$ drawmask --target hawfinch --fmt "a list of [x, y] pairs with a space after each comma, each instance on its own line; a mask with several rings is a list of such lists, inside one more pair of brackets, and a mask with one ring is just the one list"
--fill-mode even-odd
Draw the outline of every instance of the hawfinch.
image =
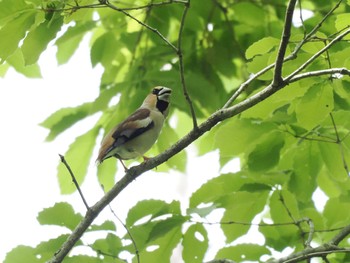
[[102, 141], [97, 160], [95, 161], [99, 164], [111, 157], [115, 157], [119, 159], [126, 171], [127, 169], [122, 160], [132, 159], [143, 156], [146, 160], [147, 158], [142, 155], [148, 151], [158, 138], [165, 119], [168, 113], [170, 98], [172, 90], [165, 87], [159, 86], [154, 88], [150, 94], [145, 99], [140, 107], [136, 111], [115, 127], [108, 133]]

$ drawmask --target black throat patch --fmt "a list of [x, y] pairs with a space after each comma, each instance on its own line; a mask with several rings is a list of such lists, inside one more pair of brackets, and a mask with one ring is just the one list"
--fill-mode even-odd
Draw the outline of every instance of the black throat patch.
[[169, 103], [163, 100], [157, 100], [157, 102], [156, 106], [159, 111], [163, 114], [164, 114], [164, 112], [168, 107]]

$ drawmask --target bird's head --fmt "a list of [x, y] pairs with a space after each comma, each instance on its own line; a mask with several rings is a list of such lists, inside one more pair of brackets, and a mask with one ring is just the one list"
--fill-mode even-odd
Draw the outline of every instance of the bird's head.
[[173, 91], [169, 88], [161, 86], [156, 86], [152, 91], [146, 98], [143, 103], [143, 105], [153, 108], [154, 108], [158, 109], [165, 117], [168, 113], [169, 105], [170, 101], [170, 97], [172, 92]]

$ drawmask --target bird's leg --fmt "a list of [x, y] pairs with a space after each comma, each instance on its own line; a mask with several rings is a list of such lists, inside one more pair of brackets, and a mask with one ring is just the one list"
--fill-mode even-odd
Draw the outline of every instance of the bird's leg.
[[120, 159], [118, 158], [124, 168], [125, 172], [129, 171], [128, 170], [128, 169], [122, 160], [123, 159]]
[[150, 158], [145, 156], [143, 156], [144, 161], [148, 161]]

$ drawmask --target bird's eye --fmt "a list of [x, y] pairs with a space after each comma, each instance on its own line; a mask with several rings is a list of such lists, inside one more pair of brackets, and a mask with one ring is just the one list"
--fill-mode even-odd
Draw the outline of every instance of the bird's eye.
[[160, 94], [158, 93], [162, 90], [161, 89], [155, 88], [154, 90], [153, 88], [152, 94], [156, 94], [154, 95]]

